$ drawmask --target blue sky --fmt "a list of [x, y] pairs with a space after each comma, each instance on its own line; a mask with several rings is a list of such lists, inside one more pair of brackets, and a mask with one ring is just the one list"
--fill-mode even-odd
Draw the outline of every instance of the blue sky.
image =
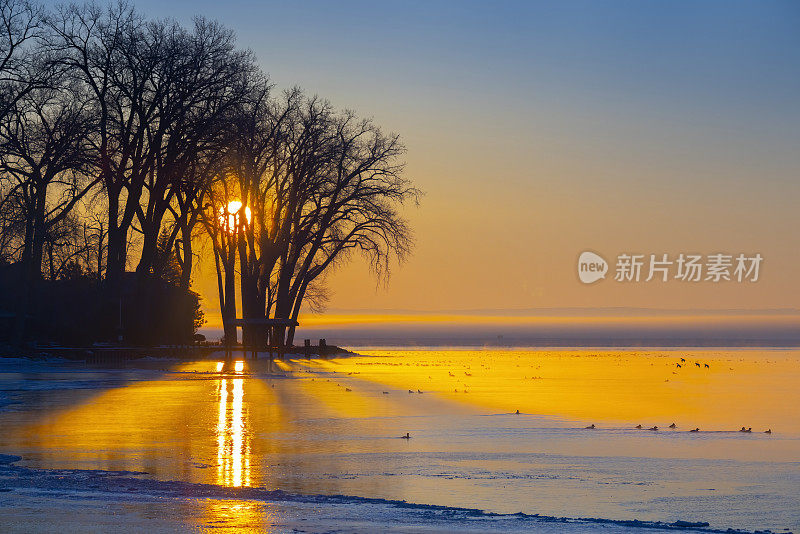
[[[407, 210], [419, 241], [415, 257], [395, 272], [389, 289], [377, 288], [360, 261], [333, 274], [333, 308], [386, 309], [456, 309], [626, 305], [681, 308], [776, 307], [793, 306], [800, 291], [792, 273], [800, 259], [796, 244], [800, 127], [800, 4], [789, 2], [298, 2], [202, 2], [138, 0], [135, 4], [148, 15], [189, 21], [194, 14], [216, 19], [237, 31], [239, 45], [252, 49], [279, 88], [296, 84], [374, 119], [386, 129], [400, 133], [408, 146], [408, 174], [427, 194], [420, 208]], [[580, 287], [573, 271], [574, 259], [585, 248], [613, 255], [623, 251], [662, 252], [762, 252], [767, 270], [757, 287], [702, 287], [676, 291], [674, 287]]]

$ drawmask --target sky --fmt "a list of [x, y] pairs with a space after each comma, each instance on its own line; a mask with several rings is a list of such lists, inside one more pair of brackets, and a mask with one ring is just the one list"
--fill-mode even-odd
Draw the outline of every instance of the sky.
[[[388, 287], [377, 283], [359, 259], [329, 275], [330, 309], [371, 313], [626, 307], [675, 310], [765, 309], [796, 308], [799, 294], [797, 230], [800, 219], [796, 206], [800, 191], [800, 5], [790, 2], [443, 2], [313, 2], [138, 0], [134, 4], [149, 16], [189, 21], [195, 14], [218, 20], [236, 31], [239, 45], [252, 50], [277, 87], [300, 86], [401, 135], [408, 149], [406, 175], [426, 193], [419, 207], [404, 207], [416, 235], [415, 253], [402, 265], [394, 266]], [[618, 282], [613, 279], [617, 256], [621, 254], [759, 254], [763, 257], [758, 282]], [[594, 284], [581, 284], [577, 274], [578, 255], [589, 249], [609, 262], [609, 275]], [[210, 265], [194, 280], [210, 312], [218, 303]]]

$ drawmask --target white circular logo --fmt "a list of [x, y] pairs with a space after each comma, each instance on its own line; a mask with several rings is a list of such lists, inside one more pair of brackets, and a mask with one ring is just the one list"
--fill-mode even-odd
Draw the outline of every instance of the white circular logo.
[[608, 270], [608, 265], [604, 258], [593, 252], [586, 251], [580, 254], [578, 261], [578, 274], [580, 281], [586, 284], [590, 284], [604, 278]]

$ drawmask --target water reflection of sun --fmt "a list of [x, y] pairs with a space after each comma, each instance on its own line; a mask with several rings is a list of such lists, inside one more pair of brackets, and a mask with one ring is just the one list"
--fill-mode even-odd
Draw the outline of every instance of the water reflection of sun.
[[212, 531], [247, 533], [261, 533], [278, 531], [273, 524], [280, 519], [281, 514], [278, 506], [274, 503], [229, 499], [210, 499], [204, 502], [206, 513], [200, 517], [196, 530], [201, 532]]
[[[233, 379], [224, 379], [219, 381], [219, 414], [216, 432], [217, 437], [218, 483], [222, 485], [237, 487], [250, 485], [250, 437], [245, 428], [243, 409], [243, 379], [238, 377]], [[229, 392], [229, 381], [231, 391]]]

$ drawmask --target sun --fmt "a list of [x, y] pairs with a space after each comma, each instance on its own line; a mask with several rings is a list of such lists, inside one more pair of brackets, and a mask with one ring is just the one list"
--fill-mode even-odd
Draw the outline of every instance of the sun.
[[[239, 221], [240, 211], [242, 208], [242, 202], [238, 200], [234, 200], [229, 202], [226, 206], [220, 208], [220, 214], [219, 219], [220, 225], [230, 232], [234, 231]], [[245, 206], [244, 211], [245, 218], [248, 224], [251, 222], [251, 210], [249, 206]]]

